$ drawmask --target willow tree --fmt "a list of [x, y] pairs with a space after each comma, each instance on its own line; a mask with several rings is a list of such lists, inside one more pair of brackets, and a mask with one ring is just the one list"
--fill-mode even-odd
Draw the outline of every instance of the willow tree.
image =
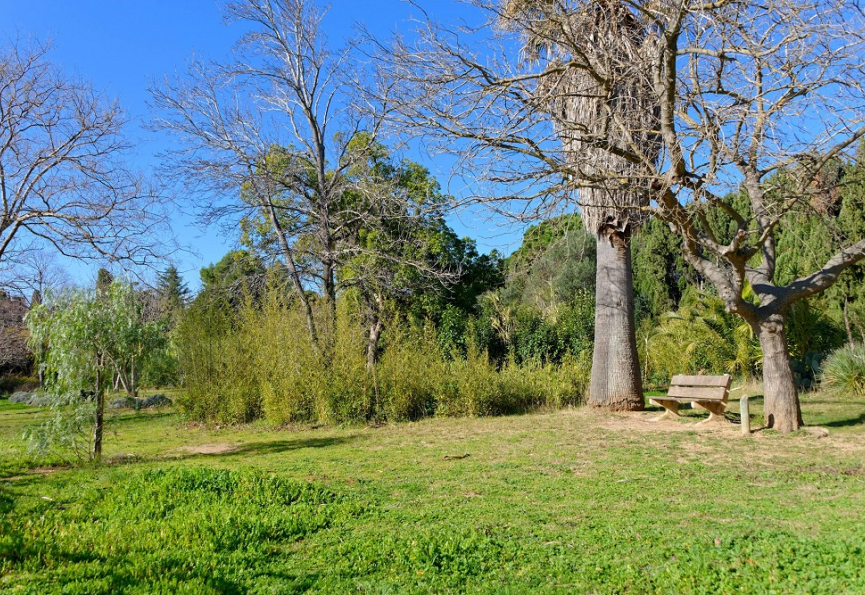
[[[578, 2], [562, 0], [511, 0], [499, 2], [476, 0], [487, 17], [483, 25], [452, 30], [428, 20], [418, 34], [420, 41], [410, 46], [397, 40], [383, 69], [403, 84], [402, 102], [394, 102], [397, 112], [427, 138], [440, 140], [439, 148], [456, 153], [465, 171], [490, 183], [471, 197], [519, 219], [542, 218], [578, 207], [586, 229], [597, 238], [596, 325], [589, 404], [616, 410], [639, 410], [644, 406], [635, 336], [630, 242], [649, 204], [650, 176], [659, 155], [658, 115], [649, 66], [655, 38], [648, 33], [646, 18], [621, 0]], [[475, 45], [468, 45], [480, 30], [483, 38]]]

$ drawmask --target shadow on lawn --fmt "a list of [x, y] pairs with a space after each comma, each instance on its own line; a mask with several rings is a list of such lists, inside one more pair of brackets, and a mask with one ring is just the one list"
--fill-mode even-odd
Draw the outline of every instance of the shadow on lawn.
[[[106, 588], [113, 592], [171, 586], [199, 589], [206, 587], [208, 591], [225, 595], [242, 595], [262, 579], [272, 587], [278, 586], [281, 593], [306, 593], [322, 579], [318, 573], [289, 573], [266, 564], [262, 568], [249, 560], [241, 560], [241, 567], [245, 580], [233, 580], [225, 576], [214, 576], [205, 568], [198, 568], [188, 553], [170, 550], [157, 555], [153, 552], [130, 551], [125, 554], [104, 555], [50, 545], [34, 548], [28, 544], [14, 551], [5, 552], [0, 549], [0, 562], [6, 561], [12, 567], [7, 579], [9, 585], [23, 587], [27, 580], [23, 573], [17, 576], [13, 573], [24, 565], [40, 563], [45, 557], [51, 561], [53, 569], [47, 572], [43, 567], [36, 576], [43, 584], [48, 581], [62, 587], [68, 584], [75, 584], [101, 592]], [[220, 554], [211, 559], [216, 562], [230, 562]], [[21, 533], [10, 536], [20, 543], [24, 540]]]
[[850, 427], [865, 424], [865, 413], [861, 413], [858, 417], [847, 419], [828, 422], [821, 424], [822, 426], [839, 428], [842, 427]]
[[166, 411], [167, 412], [137, 412], [130, 414], [117, 412], [113, 414], [109, 413], [106, 416], [110, 423], [114, 425], [136, 422], [148, 422], [153, 420], [172, 416], [174, 413]]
[[240, 444], [209, 445], [205, 444], [197, 447], [187, 447], [187, 452], [176, 457], [184, 459], [194, 457], [237, 456], [276, 454], [304, 449], [315, 449], [341, 445], [356, 440], [360, 436], [347, 436], [345, 437], [313, 438], [244, 443]]

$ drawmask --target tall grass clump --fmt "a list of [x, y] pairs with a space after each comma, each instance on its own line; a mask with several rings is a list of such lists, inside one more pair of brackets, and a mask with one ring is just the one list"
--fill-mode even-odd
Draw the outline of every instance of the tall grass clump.
[[865, 346], [845, 347], [837, 350], [830, 354], [823, 364], [822, 369], [822, 386], [836, 395], [860, 398], [865, 396]]
[[449, 374], [449, 364], [442, 355], [435, 330], [430, 324], [422, 328], [414, 328], [393, 324], [386, 347], [374, 372], [374, 378], [378, 409], [384, 418], [393, 421], [413, 420], [434, 415], [438, 405], [439, 387]]

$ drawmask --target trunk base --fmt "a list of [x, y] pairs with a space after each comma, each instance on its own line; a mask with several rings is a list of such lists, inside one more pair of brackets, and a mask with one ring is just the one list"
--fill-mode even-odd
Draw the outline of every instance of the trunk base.
[[645, 409], [635, 334], [630, 239], [627, 229], [623, 232], [609, 226], [597, 236], [597, 250], [595, 337], [591, 378], [588, 402], [590, 406], [612, 411], [639, 411]]
[[779, 315], [773, 315], [759, 324], [759, 336], [763, 357], [764, 379], [764, 405], [765, 427], [784, 432], [796, 431], [803, 426], [800, 404], [790, 361], [784, 329], [785, 318]]

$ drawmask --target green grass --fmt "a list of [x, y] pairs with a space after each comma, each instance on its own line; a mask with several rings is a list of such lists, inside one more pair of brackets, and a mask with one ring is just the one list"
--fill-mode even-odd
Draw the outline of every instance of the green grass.
[[865, 593], [865, 402], [841, 401], [818, 394], [804, 396], [805, 421], [829, 428], [830, 436], [820, 439], [801, 431], [787, 436], [764, 430], [746, 439], [732, 423], [727, 429], [697, 429], [694, 418], [656, 425], [644, 420], [654, 414], [606, 415], [584, 409], [501, 418], [439, 419], [377, 427], [271, 429], [261, 426], [210, 428], [185, 424], [174, 412], [124, 413], [111, 420], [105, 455], [111, 463], [98, 467], [45, 469], [28, 459], [19, 435], [42, 414], [37, 410], [0, 401], [0, 551], [0, 592], [22, 593], [664, 593]]

